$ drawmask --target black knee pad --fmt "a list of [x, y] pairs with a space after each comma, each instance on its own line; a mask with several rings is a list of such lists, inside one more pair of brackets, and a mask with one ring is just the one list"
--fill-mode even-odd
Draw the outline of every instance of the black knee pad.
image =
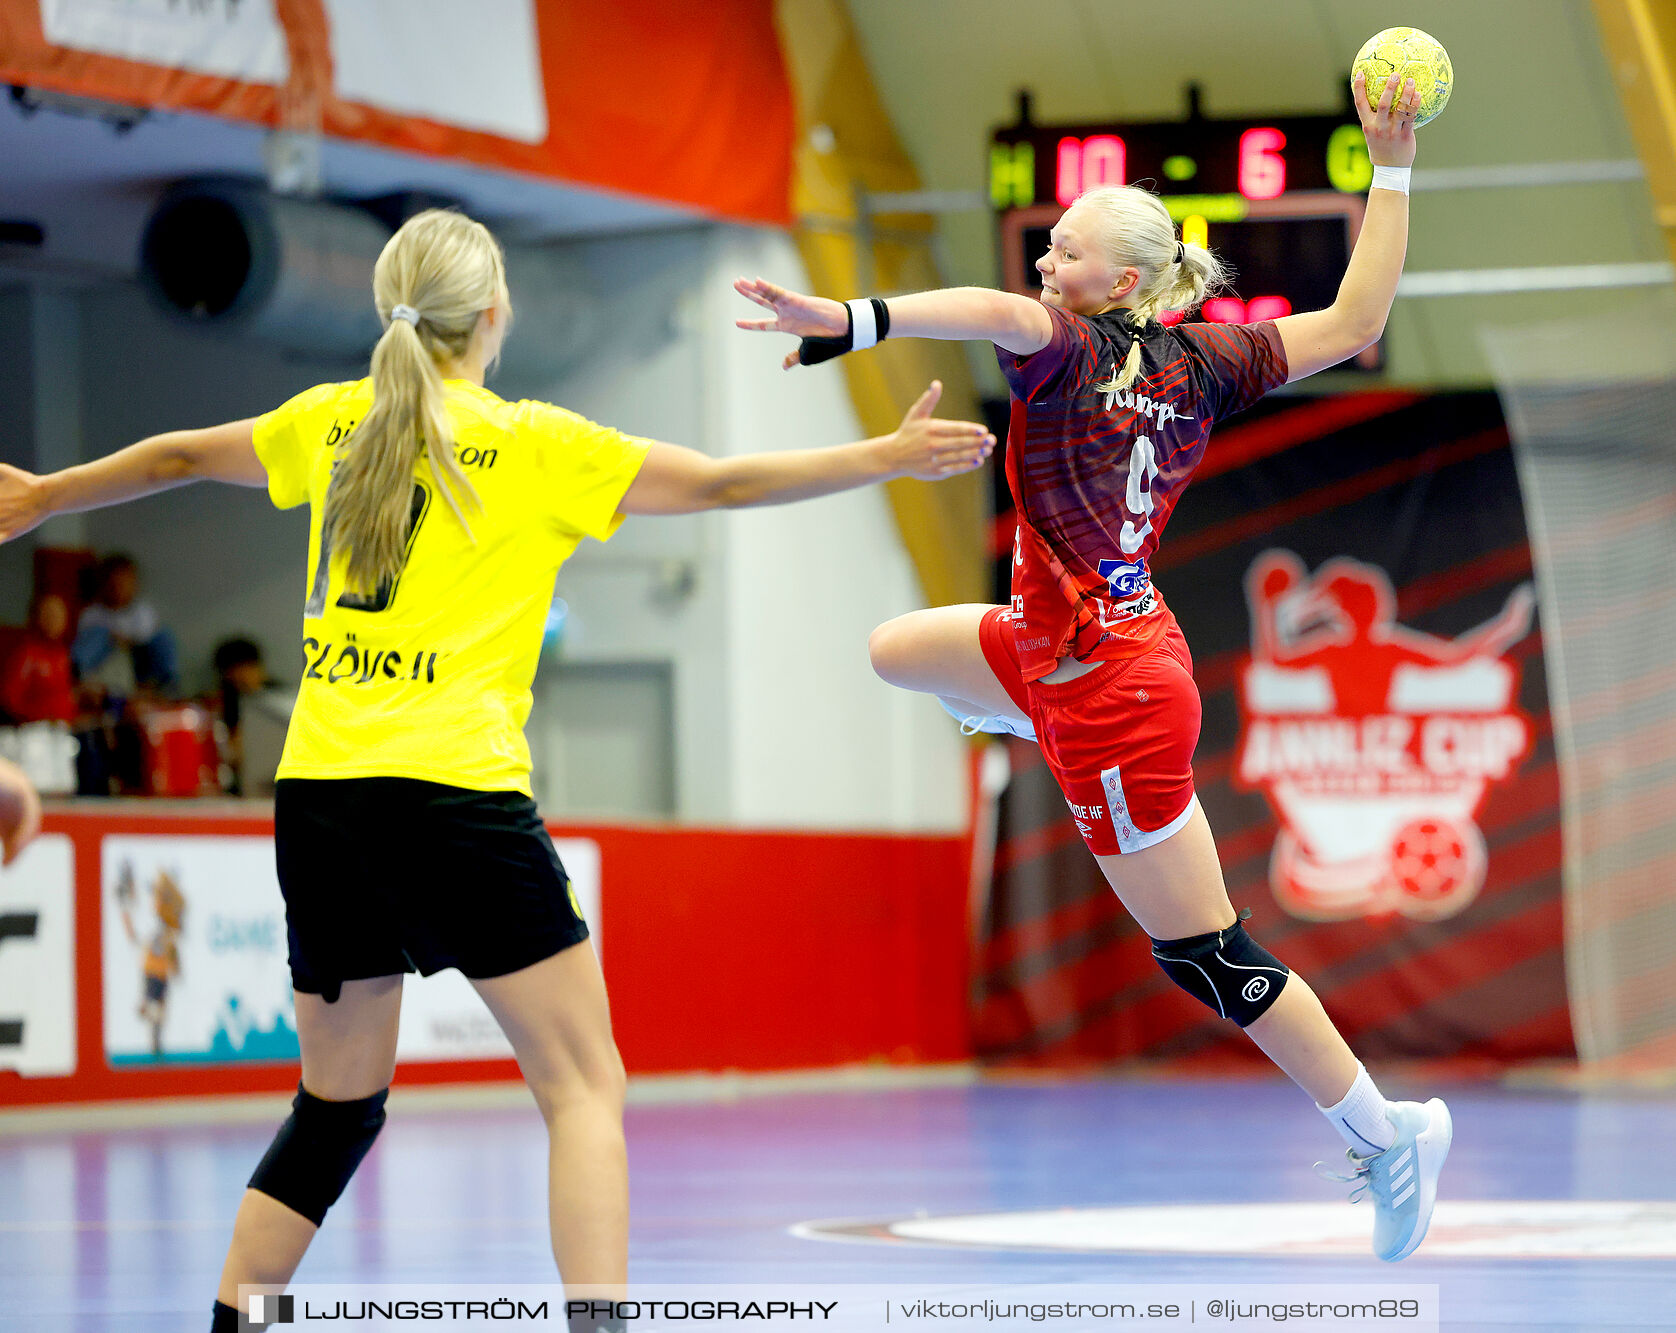
[[1236, 922], [1230, 929], [1177, 940], [1152, 940], [1152, 953], [1166, 974], [1183, 990], [1243, 1028], [1261, 1016], [1276, 1001], [1290, 974], [1288, 969], [1250, 937], [1242, 923]]
[[387, 1088], [365, 1099], [337, 1103], [317, 1098], [300, 1086], [291, 1111], [248, 1183], [254, 1189], [286, 1205], [318, 1226], [342, 1193], [385, 1123]]

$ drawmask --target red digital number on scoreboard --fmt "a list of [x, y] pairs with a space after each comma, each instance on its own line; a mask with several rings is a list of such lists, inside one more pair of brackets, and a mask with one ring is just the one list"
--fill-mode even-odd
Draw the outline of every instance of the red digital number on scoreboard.
[[[1127, 184], [1127, 146], [1121, 137], [1110, 134], [1097, 134], [1084, 137], [1066, 136], [1057, 141], [1055, 195], [1060, 206], [1071, 206], [1082, 193], [1099, 186]], [[1238, 149], [1237, 182], [1239, 193], [1252, 200], [1275, 199], [1286, 192], [1287, 166], [1283, 151], [1287, 143], [1285, 132], [1273, 127], [1254, 127], [1241, 133]]]
[[1286, 191], [1286, 162], [1280, 151], [1286, 147], [1286, 135], [1277, 128], [1259, 127], [1246, 130], [1240, 137], [1238, 156], [1238, 189], [1248, 199], [1259, 200], [1276, 198]]
[[[1293, 310], [1291, 301], [1282, 295], [1252, 297], [1249, 301], [1230, 296], [1216, 297], [1205, 301], [1200, 309], [1201, 318], [1208, 323], [1245, 325], [1279, 318], [1291, 314]], [[1178, 324], [1183, 317], [1181, 311], [1168, 311], [1160, 313], [1160, 321], [1167, 325]]]
[[1085, 191], [1099, 186], [1127, 184], [1126, 173], [1127, 149], [1123, 139], [1114, 135], [1093, 135], [1086, 138], [1070, 136], [1059, 139], [1056, 166], [1056, 197], [1060, 205], [1069, 206]]

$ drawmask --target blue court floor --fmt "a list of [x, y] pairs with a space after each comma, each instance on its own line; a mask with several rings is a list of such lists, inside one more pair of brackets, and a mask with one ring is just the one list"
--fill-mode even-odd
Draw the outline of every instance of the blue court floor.
[[[1446, 1330], [1676, 1329], [1676, 1093], [1612, 1094], [1516, 1091], [1479, 1083], [1444, 1088], [1457, 1128], [1432, 1241], [1396, 1268], [1365, 1256], [1368, 1213], [1342, 1202], [1345, 1188], [1317, 1179], [1310, 1164], [1341, 1157], [1336, 1138], [1300, 1094], [1278, 1081], [1023, 1080], [899, 1088], [833, 1088], [632, 1104], [628, 1124], [633, 1182], [632, 1275], [639, 1282], [1438, 1283]], [[259, 1118], [92, 1129], [0, 1128], [0, 1329], [87, 1333], [203, 1330], [240, 1190], [278, 1122], [263, 1106]], [[385, 1134], [305, 1260], [298, 1282], [553, 1282], [546, 1221], [544, 1135], [532, 1105], [510, 1095], [445, 1109], [398, 1088]], [[1133, 1249], [1147, 1243], [1178, 1247], [1168, 1254]]]

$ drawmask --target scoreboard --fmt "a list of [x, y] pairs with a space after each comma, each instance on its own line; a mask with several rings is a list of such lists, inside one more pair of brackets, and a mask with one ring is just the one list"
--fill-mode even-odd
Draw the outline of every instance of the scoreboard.
[[[1034, 263], [1047, 248], [1049, 229], [1080, 193], [1100, 185], [1142, 183], [1160, 195], [1186, 241], [1208, 246], [1234, 269], [1233, 291], [1209, 299], [1195, 317], [1212, 322], [1248, 323], [1330, 305], [1337, 291], [1363, 218], [1372, 171], [1360, 125], [1352, 115], [1237, 120], [1193, 118], [1184, 121], [1038, 126], [1026, 123], [995, 131], [990, 147], [989, 194], [998, 217], [1004, 286], [1032, 296], [1041, 289]], [[1382, 361], [1375, 344], [1355, 364], [1375, 369]], [[1168, 312], [1166, 322], [1179, 321], [1181, 312]]]

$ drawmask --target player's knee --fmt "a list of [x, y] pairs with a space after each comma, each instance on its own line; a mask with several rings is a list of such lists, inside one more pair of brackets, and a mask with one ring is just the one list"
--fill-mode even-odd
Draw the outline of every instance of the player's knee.
[[273, 1198], [318, 1225], [338, 1199], [383, 1127], [388, 1089], [355, 1101], [325, 1101], [300, 1086], [291, 1111], [250, 1180], [249, 1187]]
[[1230, 1018], [1243, 1028], [1262, 1016], [1275, 1002], [1290, 975], [1289, 970], [1250, 936], [1238, 921], [1231, 928], [1178, 940], [1152, 940], [1153, 957], [1176, 985], [1223, 1017]]
[[550, 1122], [561, 1113], [580, 1104], [610, 1107], [620, 1114], [626, 1095], [626, 1070], [614, 1042], [607, 1041], [602, 1048], [582, 1053], [567, 1052], [565, 1057], [542, 1066], [526, 1065], [526, 1081], [545, 1120]]
[[626, 1070], [617, 1047], [613, 1042], [592, 1061], [584, 1072], [586, 1083], [593, 1096], [621, 1110], [626, 1096]]

